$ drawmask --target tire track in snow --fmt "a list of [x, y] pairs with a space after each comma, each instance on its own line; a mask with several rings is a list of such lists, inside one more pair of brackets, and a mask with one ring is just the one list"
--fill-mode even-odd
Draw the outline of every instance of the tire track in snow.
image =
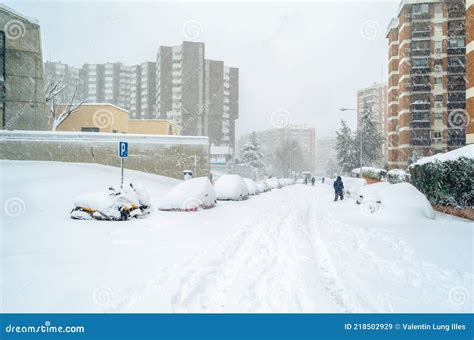
[[323, 246], [319, 242], [317, 251], [311, 239], [315, 234], [308, 234], [308, 230], [313, 229], [315, 216], [311, 211], [316, 207], [309, 201], [310, 194], [307, 188], [293, 188], [291, 198], [284, 194], [289, 188], [283, 190], [272, 210], [259, 216], [257, 221], [250, 219], [244, 222], [237, 233], [208, 254], [203, 254], [177, 271], [182, 272], [179, 287], [172, 299], [173, 310], [177, 312], [221, 312], [225, 311], [246, 312], [267, 312], [271, 311], [286, 312], [349, 311], [334, 274]]

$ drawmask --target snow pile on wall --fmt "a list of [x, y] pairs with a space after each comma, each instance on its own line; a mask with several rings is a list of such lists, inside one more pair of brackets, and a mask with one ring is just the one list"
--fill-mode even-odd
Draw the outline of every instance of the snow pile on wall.
[[214, 186], [217, 196], [218, 200], [244, 200], [248, 198], [249, 192], [246, 184], [242, 178], [238, 175], [233, 174], [231, 175], [225, 175], [219, 178], [216, 182]]
[[427, 163], [442, 162], [449, 161], [453, 161], [463, 157], [465, 158], [474, 159], [474, 144], [472, 144], [444, 153], [440, 153], [429, 157], [425, 157], [419, 160], [415, 163], [410, 166], [418, 165], [422, 165]]
[[212, 185], [207, 177], [198, 177], [180, 183], [171, 189], [164, 197], [159, 206], [159, 210], [174, 211], [190, 211], [197, 210], [201, 208], [205, 209], [214, 207], [216, 205], [217, 201], [216, 193]]

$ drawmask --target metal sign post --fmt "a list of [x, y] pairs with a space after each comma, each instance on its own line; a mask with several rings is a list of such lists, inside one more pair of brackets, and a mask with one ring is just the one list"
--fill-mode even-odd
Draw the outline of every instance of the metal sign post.
[[121, 188], [123, 188], [124, 176], [124, 158], [127, 158], [128, 156], [128, 142], [119, 142], [118, 147], [118, 155], [121, 160]]

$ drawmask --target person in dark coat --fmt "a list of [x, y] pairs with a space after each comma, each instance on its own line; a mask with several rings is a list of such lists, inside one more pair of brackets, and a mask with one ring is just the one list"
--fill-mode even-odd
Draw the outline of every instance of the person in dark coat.
[[314, 175], [311, 179], [312, 186], [314, 186], [315, 182], [315, 178]]
[[335, 192], [335, 196], [334, 201], [337, 201], [339, 197], [342, 201], [344, 197], [344, 191], [343, 193], [344, 187], [342, 180], [340, 176], [339, 175], [333, 185]]
[[325, 182], [325, 178], [323, 176], [322, 178], [321, 181], [322, 179], [322, 184], [326, 183]]

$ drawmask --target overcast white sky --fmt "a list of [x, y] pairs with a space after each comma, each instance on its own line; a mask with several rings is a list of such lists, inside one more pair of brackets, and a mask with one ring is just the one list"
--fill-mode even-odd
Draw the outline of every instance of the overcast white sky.
[[59, 61], [76, 66], [86, 63], [120, 62], [132, 64], [155, 60], [158, 46], [178, 44], [190, 38], [206, 43], [206, 59], [224, 60], [226, 64], [240, 69], [240, 117], [237, 121], [237, 134], [272, 127], [271, 119], [273, 111], [284, 110], [290, 113], [292, 122], [316, 127], [317, 138], [331, 136], [339, 126], [339, 118], [346, 118], [351, 124], [355, 125], [355, 112], [339, 112], [339, 107], [356, 107], [356, 90], [387, 79], [387, 44], [385, 34], [388, 23], [396, 13], [400, 1], [320, 1], [300, 3], [288, 2], [208, 2], [68, 1], [39, 1], [5, 0], [7, 5], [24, 14], [40, 20], [44, 60]]

